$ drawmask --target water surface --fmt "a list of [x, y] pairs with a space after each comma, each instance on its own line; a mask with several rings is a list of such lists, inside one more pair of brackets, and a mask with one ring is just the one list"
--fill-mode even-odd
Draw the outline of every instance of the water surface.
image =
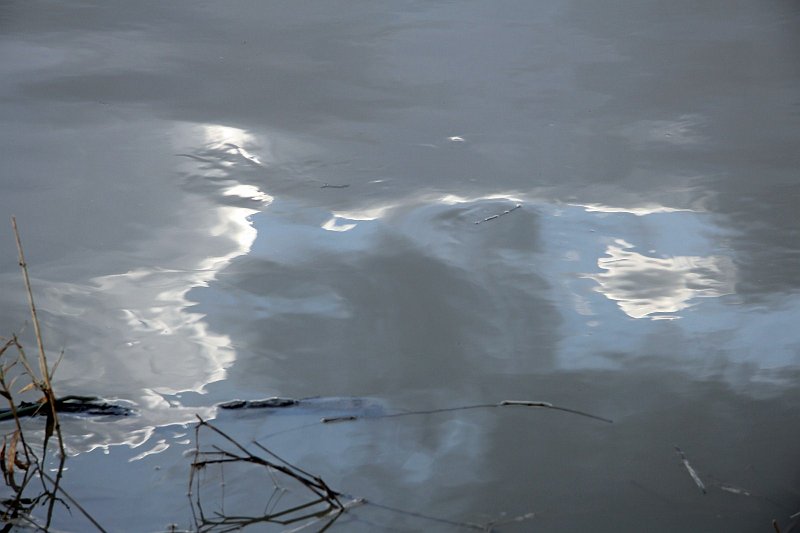
[[[88, 393], [135, 402], [140, 415], [122, 420], [67, 420], [73, 456], [66, 481], [71, 494], [111, 530], [155, 531], [192, 525], [186, 492], [195, 414], [212, 418], [243, 443], [255, 439], [343, 491], [383, 504], [455, 522], [481, 523], [534, 513], [527, 521], [497, 527], [504, 531], [757, 531], [800, 511], [797, 461], [800, 345], [794, 332], [800, 310], [800, 243], [797, 211], [800, 71], [796, 58], [800, 12], [788, 3], [550, 2], [324, 2], [313, 6], [282, 2], [58, 3], [0, 2], [1, 213], [19, 217], [50, 352], [66, 351], [55, 384], [61, 393]], [[216, 402], [274, 396], [370, 397], [390, 410], [423, 409], [514, 400], [543, 400], [613, 419], [613, 425], [548, 410], [490, 409], [320, 425], [317, 412], [274, 416], [216, 413]], [[26, 310], [10, 229], [0, 232], [0, 316], [5, 332], [23, 329]], [[333, 531], [458, 530], [456, 526], [366, 505], [353, 510], [334, 525]], [[228, 480], [228, 500], [257, 513], [271, 484], [242, 475]], [[673, 448], [681, 447], [707, 486], [701, 493]], [[66, 530], [84, 530], [80, 516], [62, 516]]]

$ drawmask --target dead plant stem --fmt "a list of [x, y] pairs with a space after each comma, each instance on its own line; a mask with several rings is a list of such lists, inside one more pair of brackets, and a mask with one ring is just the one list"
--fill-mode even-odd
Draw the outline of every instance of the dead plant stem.
[[19, 265], [22, 270], [27, 297], [32, 318], [39, 355], [40, 370], [46, 386], [50, 388], [49, 372], [46, 366], [46, 359], [40, 325], [34, 300], [28, 271], [20, 236], [19, 233], [16, 218], [12, 216], [12, 224], [15, 236], [18, 253]]
[[[17, 224], [16, 219], [13, 215], [11, 219], [18, 252], [19, 264], [22, 271], [38, 349], [39, 353], [39, 365], [42, 383], [42, 391], [51, 411], [48, 415], [49, 420], [52, 424], [52, 429], [56, 433], [60, 452], [62, 459], [66, 454], [57, 413], [55, 398], [50, 377], [51, 373], [48, 367], [38, 314], [36, 308], [23, 248]], [[47, 441], [51, 430], [47, 429], [41, 463], [44, 463], [47, 450]], [[30, 377], [35, 381], [35, 375]]]

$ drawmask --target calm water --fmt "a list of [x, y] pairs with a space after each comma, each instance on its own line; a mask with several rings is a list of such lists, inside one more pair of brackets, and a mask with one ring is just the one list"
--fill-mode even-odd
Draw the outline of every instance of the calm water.
[[[140, 414], [127, 420], [66, 420], [72, 453], [64, 486], [110, 531], [156, 531], [192, 525], [186, 494], [195, 413], [212, 418], [243, 443], [255, 439], [345, 492], [387, 505], [455, 522], [485, 523], [535, 512], [531, 519], [498, 527], [502, 531], [768, 531], [800, 510], [800, 336], [800, 155], [800, 9], [794, 2], [528, 1], [476, 2], [68, 2], [0, 1], [0, 216], [19, 218], [50, 353], [66, 351], [55, 382], [60, 394], [88, 393], [135, 402]], [[614, 419], [612, 424], [548, 410], [488, 409], [321, 425], [316, 411], [269, 417], [260, 413], [216, 413], [216, 402], [274, 396], [365, 396], [388, 412], [518, 400], [541, 400]], [[0, 233], [0, 323], [3, 335], [24, 329], [26, 308], [9, 224]], [[459, 527], [366, 505], [339, 519], [332, 531], [458, 531]], [[273, 484], [242, 471], [227, 477], [227, 507], [258, 514]], [[673, 448], [683, 449], [708, 489], [703, 496]], [[79, 514], [63, 515], [57, 525], [68, 531], [89, 530]]]

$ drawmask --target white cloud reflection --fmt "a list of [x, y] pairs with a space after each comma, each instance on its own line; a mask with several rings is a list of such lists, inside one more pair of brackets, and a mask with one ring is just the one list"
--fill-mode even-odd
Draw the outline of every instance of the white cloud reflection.
[[722, 256], [701, 257], [697, 256], [650, 257], [632, 251], [633, 245], [619, 238], [606, 248], [606, 256], [598, 259], [597, 266], [606, 272], [595, 274], [585, 274], [585, 278], [594, 280], [598, 285], [595, 290], [616, 302], [622, 311], [632, 318], [670, 319], [679, 318], [674, 314], [692, 305], [691, 300], [698, 297], [717, 297], [734, 293], [735, 268], [730, 258]]
[[434, 199], [438, 203], [445, 205], [454, 205], [468, 203], [474, 203], [489, 200], [505, 200], [519, 203], [523, 201], [522, 197], [517, 192], [500, 192], [482, 196], [467, 197], [451, 194], [442, 195]]
[[582, 207], [588, 212], [611, 213], [626, 213], [638, 216], [642, 216], [659, 213], [688, 212], [694, 211], [690, 209], [673, 208], [653, 203], [645, 203], [631, 207], [624, 207], [604, 205], [597, 203], [590, 203], [588, 204], [569, 204]]
[[337, 216], [334, 216], [323, 224], [321, 227], [328, 231], [341, 232], [345, 232], [355, 228], [358, 225], [354, 223], [340, 223], [345, 218]]
[[388, 212], [398, 206], [398, 204], [388, 204], [378, 206], [359, 209], [352, 209], [345, 211], [331, 211], [332, 217], [324, 223], [321, 227], [327, 231], [344, 232], [351, 230], [358, 225], [354, 222], [365, 221], [373, 221], [385, 217]]
[[502, 192], [481, 196], [469, 197], [452, 194], [424, 194], [408, 197], [400, 201], [358, 208], [352, 208], [345, 211], [332, 211], [329, 219], [321, 225], [321, 228], [328, 231], [341, 232], [349, 231], [357, 227], [357, 222], [375, 221], [384, 218], [393, 211], [431, 205], [438, 205], [451, 206], [463, 204], [478, 203], [483, 201], [500, 200], [518, 203], [522, 202], [521, 197], [516, 192]]

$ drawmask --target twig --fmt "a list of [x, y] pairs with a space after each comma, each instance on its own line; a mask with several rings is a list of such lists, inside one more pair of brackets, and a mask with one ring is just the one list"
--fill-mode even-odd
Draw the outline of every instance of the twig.
[[[63, 459], [66, 454], [56, 408], [55, 398], [50, 377], [51, 373], [48, 367], [40, 325], [33, 296], [31, 285], [23, 248], [17, 224], [16, 218], [12, 216], [12, 224], [18, 252], [19, 264], [22, 271], [38, 349], [39, 353], [39, 366], [42, 382], [39, 386], [50, 406], [50, 410], [45, 436], [42, 455], [42, 463], [45, 462], [48, 441], [51, 434], [56, 432], [60, 453]], [[35, 375], [30, 375], [35, 384], [37, 380]], [[56, 478], [60, 480], [60, 473]]]
[[679, 455], [686, 469], [693, 480], [703, 494], [706, 494], [707, 492], [704, 484], [695, 470], [691, 465], [683, 451], [677, 446], [675, 446], [675, 450]]
[[465, 410], [516, 406], [525, 407], [542, 408], [561, 411], [578, 415], [609, 423], [614, 423], [609, 419], [585, 412], [569, 408], [557, 406], [549, 402], [537, 401], [531, 401], [505, 400], [498, 403], [480, 404], [423, 410], [411, 411], [378, 415], [360, 416], [352, 415], [336, 417], [325, 417], [321, 419], [321, 423], [328, 423], [359, 420], [367, 418], [370, 419], [393, 418], [416, 415], [432, 414]]
[[[189, 481], [189, 495], [194, 519], [199, 532], [208, 528], [215, 529], [219, 526], [224, 526], [223, 531], [233, 530], [253, 524], [267, 522], [288, 525], [312, 518], [318, 519], [332, 515], [334, 520], [345, 508], [338, 497], [339, 493], [330, 488], [319, 476], [315, 476], [297, 467], [255, 442], [259, 448], [282, 463], [276, 463], [252, 453], [230, 436], [220, 429], [198, 417], [199, 422], [195, 430], [196, 438], [195, 458], [192, 464]], [[272, 471], [279, 472], [297, 481], [314, 494], [313, 498], [303, 503], [280, 510], [276, 510], [274, 504], [271, 511], [261, 516], [252, 517], [244, 516], [226, 516], [224, 510], [214, 513], [216, 518], [206, 516], [203, 511], [199, 480], [195, 477], [199, 471], [210, 465], [221, 465], [238, 462], [249, 463], [266, 467], [273, 478]], [[212, 446], [213, 451], [201, 451], [200, 446], [200, 430], [203, 426], [208, 428], [234, 447], [233, 452], [216, 445]], [[192, 498], [192, 492], [195, 487], [197, 491], [196, 498]], [[320, 504], [326, 505], [322, 510], [317, 509]]]
[[478, 221], [475, 221], [474, 224], [479, 224], [493, 220], [510, 213], [513, 211], [522, 207], [522, 204], [516, 204], [515, 206], [502, 212], [502, 213], [490, 216]]
[[42, 338], [41, 330], [32, 292], [28, 271], [20, 236], [17, 225], [16, 219], [13, 215], [11, 218], [17, 246], [19, 262], [23, 275], [26, 292], [33, 323], [39, 354], [40, 369], [45, 385], [50, 388], [49, 372], [46, 363], [45, 351]]
[[[529, 513], [505, 520], [493, 521], [483, 524], [457, 521], [416, 512], [383, 504], [332, 489], [318, 476], [313, 475], [284, 459], [258, 442], [252, 442], [263, 453], [282, 463], [278, 464], [263, 456], [256, 456], [222, 430], [198, 417], [199, 422], [195, 429], [196, 440], [195, 455], [189, 479], [189, 495], [197, 531], [211, 531], [226, 532], [261, 523], [271, 523], [284, 525], [301, 524], [285, 533], [301, 531], [313, 526], [319, 527], [318, 531], [325, 531], [344, 513], [358, 505], [370, 505], [376, 508], [435, 523], [481, 531], [493, 531], [496, 526], [513, 522], [521, 522], [532, 518], [535, 514]], [[294, 506], [278, 510], [275, 505], [270, 505], [273, 495], [262, 516], [237, 516], [227, 515], [223, 512], [215, 512], [210, 517], [205, 515], [202, 508], [198, 472], [207, 466], [238, 462], [256, 464], [286, 475], [303, 485], [314, 494], [313, 498]], [[200, 431], [203, 427], [208, 428], [233, 446], [235, 450], [228, 450], [212, 444], [212, 451], [201, 451], [200, 446]], [[545, 407], [545, 402], [511, 402], [506, 405], [520, 405]], [[499, 407], [501, 404], [487, 404], [480, 406], [465, 406], [465, 408], [480, 407]], [[273, 475], [273, 483], [276, 489], [282, 488]], [[314, 507], [326, 503], [326, 508], [314, 511]], [[196, 499], [192, 497], [192, 489], [197, 488]]]
[[[32, 287], [16, 218], [12, 217], [12, 225], [16, 241], [19, 264], [21, 269], [38, 350], [38, 373], [34, 370], [16, 334], [0, 348], [0, 356], [4, 355], [11, 346], [16, 347], [17, 357], [9, 364], [0, 366], [0, 394], [9, 402], [9, 409], [0, 411], [0, 420], [13, 419], [15, 427], [7, 452], [4, 444], [0, 465], [7, 485], [14, 490], [14, 499], [4, 502], [5, 508], [11, 512], [3, 515], [2, 520], [25, 520], [44, 532], [50, 529], [53, 519], [56, 503], [63, 504], [69, 512], [70, 507], [60, 494], [78, 508], [99, 531], [106, 532], [60, 485], [67, 456], [58, 416], [59, 407], [69, 410], [79, 408], [71, 400], [86, 398], [68, 397], [56, 399], [52, 384], [52, 377], [63, 355], [63, 351], [54, 366], [49, 368], [44, 345], [42, 331], [33, 295]], [[43, 413], [47, 418], [42, 446], [41, 460], [26, 440], [20, 421], [21, 416], [32, 416]], [[18, 392], [22, 393], [37, 388], [43, 395], [43, 399], [31, 404], [24, 402], [17, 405], [12, 394], [12, 388], [19, 375], [7, 381], [7, 373], [18, 361], [22, 366], [21, 375], [26, 375], [30, 382]], [[56, 475], [51, 477], [44, 470], [47, 460], [48, 443], [54, 434], [58, 443], [59, 457]], [[23, 496], [30, 481], [36, 478], [42, 483], [42, 492], [33, 498]], [[38, 523], [30, 514], [40, 504], [47, 509], [43, 525]], [[24, 472], [21, 484], [17, 484], [14, 478], [14, 469]], [[24, 454], [25, 463], [19, 458]]]
[[64, 489], [64, 488], [57, 484], [57, 480], [55, 480], [43, 471], [40, 471], [40, 475], [52, 483], [61, 494], [87, 518], [97, 530], [103, 533], [108, 533], [79, 503]]
[[483, 530], [486, 528], [482, 525], [468, 522], [461, 522], [428, 515], [399, 508], [379, 503], [366, 499], [360, 499], [364, 504], [388, 511], [432, 522], [469, 529], [478, 530]]
[[[25, 490], [30, 482], [34, 478], [33, 473], [41, 470], [38, 458], [27, 442], [22, 428], [20, 419], [17, 415], [11, 392], [11, 384], [6, 383], [6, 370], [15, 364], [11, 363], [8, 367], [3, 366], [0, 372], [0, 394], [7, 399], [14, 421], [16, 438], [12, 438], [12, 450], [9, 450], [9, 455], [0, 458], [0, 465], [6, 466], [7, 459], [10, 459], [9, 469], [17, 465], [16, 457], [17, 453], [16, 443], [17, 439], [22, 447], [26, 462], [25, 472], [21, 484], [17, 485], [14, 480], [13, 470], [3, 472], [6, 482], [15, 492], [15, 500], [11, 506], [15, 513], [22, 507], [21, 503]], [[0, 353], [4, 353], [10, 344], [16, 346], [21, 358], [24, 355], [20, 344], [14, 335]], [[47, 488], [42, 480], [43, 489], [46, 494]]]
[[342, 509], [334, 510], [325, 515], [312, 520], [293, 529], [282, 532], [285, 533], [297, 533], [317, 524], [322, 521], [327, 519], [330, 521], [321, 529], [316, 533], [321, 533], [329, 529], [332, 525], [341, 515], [343, 513], [355, 507], [367, 503], [363, 500], [352, 500], [347, 502]]
[[548, 402], [539, 402], [535, 401], [531, 402], [525, 401], [519, 401], [507, 400], [500, 403], [500, 406], [516, 406], [539, 407], [566, 412], [594, 419], [608, 423], [613, 423], [613, 420], [592, 414], [586, 412], [564, 407], [554, 405]]

